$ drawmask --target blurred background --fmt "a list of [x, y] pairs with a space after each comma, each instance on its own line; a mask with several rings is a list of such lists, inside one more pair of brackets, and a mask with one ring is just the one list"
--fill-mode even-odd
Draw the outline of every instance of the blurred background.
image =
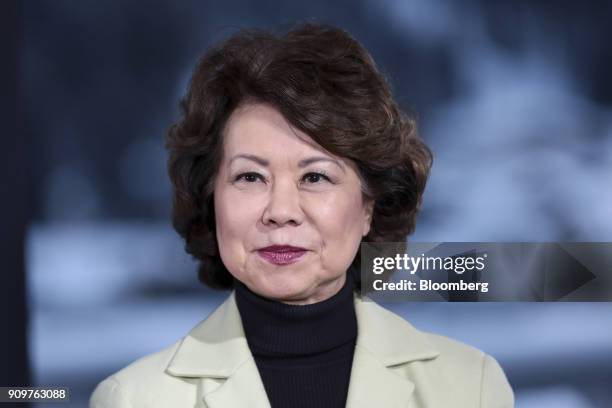
[[[222, 2], [157, 0], [112, 2], [53, 0], [9, 1], [11, 12], [4, 17], [16, 31], [14, 46], [6, 56], [15, 55], [18, 81], [7, 84], [17, 97], [17, 104], [3, 106], [3, 116], [18, 119], [13, 138], [10, 126], [3, 137], [2, 192], [3, 311], [9, 328], [2, 336], [2, 385], [50, 385], [71, 387], [71, 406], [84, 407], [96, 383], [139, 357], [172, 344], [207, 315], [227, 294], [206, 290], [197, 283], [195, 265], [169, 223], [171, 196], [165, 169], [164, 132], [178, 116], [178, 106], [197, 58], [210, 46], [243, 27], [277, 28], [308, 20], [334, 24], [344, 28], [365, 45], [389, 79], [399, 104], [417, 115], [421, 133], [436, 157], [413, 241], [612, 241], [612, 3], [606, 2], [351, 0], [299, 2], [228, 0]], [[612, 407], [612, 303], [411, 303], [386, 305], [421, 329], [452, 336], [484, 350], [499, 360], [515, 390], [518, 407]]]

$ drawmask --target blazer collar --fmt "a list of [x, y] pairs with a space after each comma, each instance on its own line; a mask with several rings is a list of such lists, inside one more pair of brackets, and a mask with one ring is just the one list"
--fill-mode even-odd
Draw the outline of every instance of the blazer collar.
[[355, 308], [358, 324], [358, 331], [357, 344], [366, 349], [385, 366], [389, 367], [417, 360], [424, 360], [437, 357], [439, 353], [423, 333], [416, 329], [408, 322], [399, 316], [382, 307], [367, 297], [355, 293]]
[[252, 358], [244, 332], [239, 312], [235, 300], [235, 294], [233, 290], [229, 297], [203, 321], [191, 330], [183, 339], [165, 371], [170, 374], [182, 377], [200, 377], [223, 378], [229, 377], [246, 361]]
[[[205, 401], [207, 406], [212, 408], [230, 406], [269, 407], [269, 403], [253, 357], [248, 346], [235, 300], [235, 295], [233, 291], [228, 298], [205, 320], [191, 330], [178, 346], [166, 369], [167, 374], [179, 377], [200, 378], [198, 390], [201, 401]], [[403, 319], [365, 297], [355, 294], [354, 300], [358, 327], [358, 332], [347, 401], [347, 407], [396, 406], [407, 406], [415, 385], [395, 369], [409, 362], [436, 358], [439, 353], [423, 334]]]

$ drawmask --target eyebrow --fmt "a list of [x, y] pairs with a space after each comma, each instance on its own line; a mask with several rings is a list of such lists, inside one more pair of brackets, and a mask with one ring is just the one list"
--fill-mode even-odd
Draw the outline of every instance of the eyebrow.
[[[344, 172], [345, 170], [344, 165], [339, 161], [331, 158], [319, 156], [315, 156], [300, 160], [298, 163], [298, 167], [302, 168], [316, 162], [325, 161], [330, 162], [336, 165]], [[230, 164], [235, 160], [241, 158], [253, 161], [265, 167], [269, 166], [269, 161], [258, 156], [250, 154], [237, 154], [230, 159], [229, 164]]]
[[235, 160], [241, 158], [253, 161], [265, 167], [269, 166], [269, 161], [259, 157], [255, 155], [247, 154], [238, 154], [234, 156], [229, 160], [229, 164], [230, 164]]

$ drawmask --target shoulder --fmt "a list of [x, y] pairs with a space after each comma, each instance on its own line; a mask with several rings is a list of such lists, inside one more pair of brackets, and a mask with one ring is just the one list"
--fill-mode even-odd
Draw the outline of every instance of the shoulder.
[[[360, 321], [367, 331], [374, 331], [375, 335], [367, 334], [370, 343], [378, 343], [384, 345], [384, 350], [402, 349], [402, 351], [408, 348], [422, 350], [417, 356], [428, 357], [423, 359], [429, 361], [438, 360], [439, 363], [448, 364], [459, 367], [466, 367], [481, 368], [486, 361], [493, 358], [477, 348], [452, 338], [418, 329], [401, 316], [371, 300], [357, 303], [357, 313], [361, 317]], [[410, 359], [415, 359], [409, 353]]]
[[[231, 295], [202, 321], [192, 328], [190, 332], [172, 345], [154, 353], [142, 357], [108, 377], [98, 384], [90, 398], [90, 408], [124, 408], [186, 406], [193, 406], [197, 390], [203, 376], [220, 373], [219, 367], [223, 368], [230, 361], [240, 360], [244, 354], [230, 353], [233, 349], [226, 344], [236, 344], [235, 339], [241, 335], [240, 319]], [[247, 353], [249, 348], [244, 341], [244, 348]]]
[[[361, 334], [367, 339], [367, 346], [384, 361], [391, 363], [394, 371], [415, 383], [417, 393], [423, 401], [430, 401], [432, 406], [443, 406], [510, 407], [514, 406], [513, 392], [504, 372], [498, 362], [491, 356], [477, 348], [457, 340], [441, 335], [419, 330], [401, 316], [372, 301], [360, 303], [358, 308], [366, 333]], [[444, 389], [444, 394], [439, 393], [439, 389]]]
[[168, 398], [168, 394], [179, 394], [193, 385], [183, 379], [167, 374], [165, 370], [180, 344], [182, 339], [172, 345], [154, 353], [142, 357], [103, 380], [98, 384], [90, 398], [90, 408], [105, 408], [109, 407], [128, 408], [143, 406], [160, 406], [160, 402]]

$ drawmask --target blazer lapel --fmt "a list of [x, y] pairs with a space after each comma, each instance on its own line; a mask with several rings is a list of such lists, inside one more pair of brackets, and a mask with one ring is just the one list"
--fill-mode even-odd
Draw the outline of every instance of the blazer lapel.
[[208, 390], [204, 389], [202, 395], [207, 407], [214, 408], [240, 407], [259, 408], [270, 408], [269, 402], [255, 363], [253, 359], [249, 359], [242, 364], [238, 369], [217, 387], [208, 387]]
[[193, 329], [183, 340], [166, 368], [166, 372], [175, 376], [193, 378], [199, 378], [198, 389], [198, 407], [204, 406], [212, 408], [240, 407], [269, 408], [270, 406], [260, 375], [247, 343], [239, 313], [235, 302], [234, 291], [230, 296], [205, 320]]
[[394, 373], [384, 365], [374, 356], [367, 350], [360, 346], [356, 346], [346, 406], [350, 408], [383, 407], [387, 408], [400, 407], [404, 408], [408, 407], [409, 401], [414, 389], [414, 384], [409, 380], [401, 377]]
[[422, 334], [402, 318], [383, 308], [367, 298], [355, 294], [355, 308], [358, 324], [358, 333], [346, 406], [350, 408], [362, 408], [375, 406], [388, 407], [409, 407], [411, 398], [415, 388], [414, 383], [403, 375], [400, 369], [403, 365], [419, 360], [426, 360], [436, 358], [439, 353], [427, 340]]

